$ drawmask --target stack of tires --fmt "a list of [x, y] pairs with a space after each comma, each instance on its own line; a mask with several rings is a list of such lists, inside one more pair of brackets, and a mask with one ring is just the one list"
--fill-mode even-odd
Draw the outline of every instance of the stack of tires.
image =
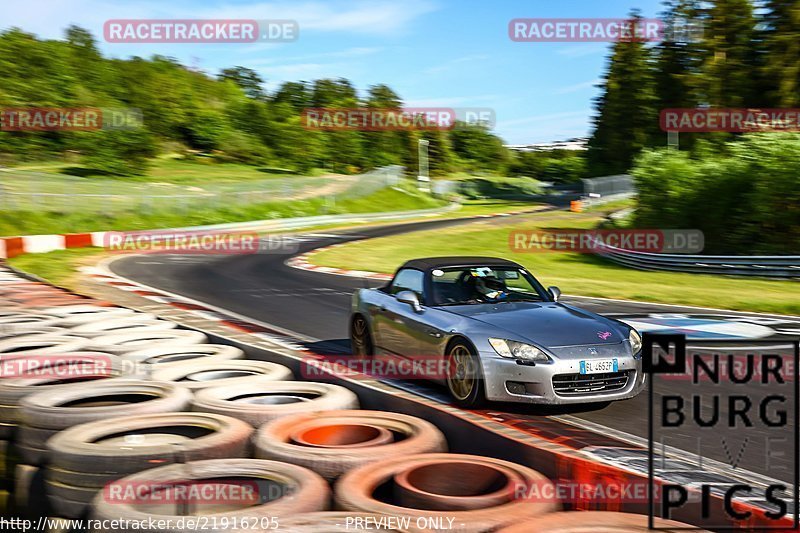
[[49, 457], [45, 487], [52, 507], [58, 515], [68, 517], [79, 517], [84, 515], [93, 499], [107, 484], [124, 477], [160, 465], [210, 459], [245, 458], [249, 456], [252, 427], [242, 421], [226, 416], [202, 413], [173, 412], [124, 416], [77, 425], [59, 433], [47, 441]]

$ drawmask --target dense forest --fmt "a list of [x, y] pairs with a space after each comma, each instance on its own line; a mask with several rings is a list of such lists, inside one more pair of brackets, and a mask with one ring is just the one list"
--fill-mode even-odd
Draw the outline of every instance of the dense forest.
[[[667, 146], [667, 134], [660, 129], [659, 114], [663, 108], [785, 108], [800, 107], [800, 0], [772, 0], [756, 2], [749, 0], [667, 0], [662, 18], [666, 27], [696, 27], [699, 31], [685, 35], [680, 32], [666, 32], [667, 38], [659, 43], [628, 41], [615, 43], [612, 47], [606, 71], [601, 84], [601, 96], [595, 101], [596, 112], [588, 156], [589, 165], [596, 174], [612, 174], [627, 171], [643, 148]], [[680, 134], [680, 148], [692, 150], [699, 139], [721, 145], [735, 138], [734, 134], [696, 134]]]
[[670, 0], [663, 15], [666, 25], [692, 22], [702, 29], [697, 39], [667, 40], [658, 43], [620, 42], [613, 45], [596, 107], [595, 127], [587, 155], [587, 164], [595, 175], [631, 172], [635, 177], [639, 195], [633, 223], [639, 227], [700, 229], [705, 233], [706, 253], [733, 254], [800, 254], [800, 134], [787, 132], [737, 133], [679, 133], [678, 150], [668, 147], [667, 133], [660, 129], [659, 112], [671, 108], [800, 108], [800, 0], [770, 0], [762, 3], [748, 0]]

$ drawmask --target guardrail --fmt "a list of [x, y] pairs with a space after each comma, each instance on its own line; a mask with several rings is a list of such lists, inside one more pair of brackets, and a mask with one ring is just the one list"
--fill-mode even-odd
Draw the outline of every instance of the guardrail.
[[764, 277], [784, 279], [793, 278], [800, 278], [800, 256], [720, 256], [700, 255], [664, 254], [634, 251], [621, 249], [602, 243], [597, 243], [600, 250], [597, 254], [618, 264], [636, 269], [711, 274]]

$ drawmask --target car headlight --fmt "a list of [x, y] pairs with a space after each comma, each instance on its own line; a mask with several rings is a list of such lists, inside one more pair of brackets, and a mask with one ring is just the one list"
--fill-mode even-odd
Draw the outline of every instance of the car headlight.
[[539, 362], [543, 363], [550, 362], [550, 358], [540, 349], [532, 345], [514, 341], [496, 338], [490, 338], [489, 342], [493, 348], [499, 355], [503, 357], [519, 359], [524, 361]]
[[641, 351], [642, 347], [642, 339], [639, 333], [635, 329], [631, 329], [629, 333], [629, 341], [631, 346], [632, 352], [635, 355]]

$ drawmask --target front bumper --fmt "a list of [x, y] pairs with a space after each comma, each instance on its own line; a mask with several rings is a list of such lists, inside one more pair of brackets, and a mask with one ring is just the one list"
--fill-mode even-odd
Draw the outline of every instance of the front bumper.
[[[493, 401], [545, 404], [577, 404], [620, 400], [634, 397], [644, 389], [645, 381], [641, 358], [633, 358], [627, 343], [611, 345], [563, 347], [551, 350], [557, 356], [552, 363], [531, 365], [519, 363], [515, 360], [501, 357], [493, 353], [480, 352], [487, 399]], [[603, 374], [580, 374], [580, 360], [617, 358], [619, 372]], [[590, 354], [590, 349], [596, 350], [598, 354]]]

